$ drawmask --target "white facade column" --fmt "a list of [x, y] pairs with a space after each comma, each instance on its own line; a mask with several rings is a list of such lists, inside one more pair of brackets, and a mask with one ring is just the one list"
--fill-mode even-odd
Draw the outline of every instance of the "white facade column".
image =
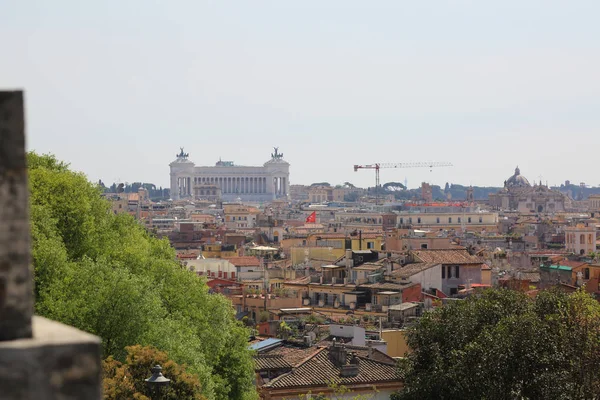
[[266, 178], [266, 191], [270, 196], [274, 198], [275, 196], [275, 188], [274, 177], [270, 175]]
[[170, 197], [175, 200], [178, 199], [178, 192], [177, 177], [175, 174], [171, 173], [170, 178]]

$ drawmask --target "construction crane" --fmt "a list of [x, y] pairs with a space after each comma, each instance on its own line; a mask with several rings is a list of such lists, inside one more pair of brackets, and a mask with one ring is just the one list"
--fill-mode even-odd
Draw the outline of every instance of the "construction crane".
[[452, 166], [452, 164], [448, 162], [415, 162], [411, 163], [379, 163], [364, 165], [354, 165], [354, 170], [355, 172], [361, 169], [375, 169], [375, 175], [376, 183], [375, 187], [376, 203], [377, 206], [379, 203], [380, 169], [387, 168], [425, 168], [427, 167], [431, 169], [435, 167], [443, 167]]

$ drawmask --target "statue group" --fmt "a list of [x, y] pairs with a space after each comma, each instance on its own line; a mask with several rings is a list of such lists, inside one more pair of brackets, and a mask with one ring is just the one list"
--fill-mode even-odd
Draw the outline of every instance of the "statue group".
[[283, 153], [278, 153], [278, 147], [274, 147], [274, 153], [271, 154], [272, 159], [282, 159], [283, 157]]
[[180, 158], [187, 159], [189, 155], [189, 153], [184, 153], [184, 148], [182, 147], [180, 147], [180, 153], [175, 157]]

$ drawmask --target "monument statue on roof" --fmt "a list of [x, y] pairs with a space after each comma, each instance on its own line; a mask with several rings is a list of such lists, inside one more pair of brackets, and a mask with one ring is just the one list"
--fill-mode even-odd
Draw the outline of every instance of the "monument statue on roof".
[[283, 153], [278, 153], [278, 151], [279, 147], [274, 147], [274, 153], [271, 154], [272, 159], [282, 159], [283, 157]]
[[175, 156], [178, 158], [187, 159], [189, 155], [189, 153], [184, 153], [184, 148], [182, 147], [180, 147], [180, 153], [177, 155]]

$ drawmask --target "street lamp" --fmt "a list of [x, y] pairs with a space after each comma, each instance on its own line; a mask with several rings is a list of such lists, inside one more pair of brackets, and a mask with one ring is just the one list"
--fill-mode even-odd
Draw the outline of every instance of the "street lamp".
[[163, 388], [167, 388], [169, 386], [170, 380], [162, 375], [162, 368], [160, 365], [156, 365], [151, 369], [152, 375], [150, 378], [144, 379], [152, 395], [152, 399], [156, 400], [160, 400], [162, 396]]

